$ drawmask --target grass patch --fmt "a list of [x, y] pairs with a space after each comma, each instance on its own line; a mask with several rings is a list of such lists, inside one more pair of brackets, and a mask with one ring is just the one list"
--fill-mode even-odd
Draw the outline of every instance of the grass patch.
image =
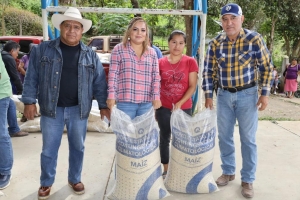
[[261, 121], [299, 121], [294, 119], [288, 118], [279, 117], [281, 118], [275, 118], [267, 116], [263, 117], [259, 117], [258, 120]]

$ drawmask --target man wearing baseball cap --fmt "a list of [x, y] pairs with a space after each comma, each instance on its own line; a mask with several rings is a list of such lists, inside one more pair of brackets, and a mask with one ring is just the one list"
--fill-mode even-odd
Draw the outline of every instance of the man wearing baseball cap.
[[87, 120], [91, 109], [91, 105], [93, 97], [98, 100], [101, 118], [105, 116], [109, 119], [110, 115], [106, 104], [107, 94], [107, 85], [104, 71], [101, 63], [96, 53], [81, 42], [82, 34], [88, 31], [93, 23], [89, 20], [83, 19], [78, 9], [70, 7], [66, 10], [64, 14], [53, 14], [52, 19], [53, 26], [61, 31], [61, 36], [55, 40], [49, 41], [45, 41], [32, 50], [30, 61], [26, 74], [22, 99], [25, 105], [25, 109], [24, 114], [28, 120], [32, 120], [37, 112], [35, 104], [37, 99], [40, 106], [41, 119], [40, 122], [43, 139], [43, 146], [41, 156], [41, 166], [40, 187], [38, 191], [38, 199], [47, 199], [50, 195], [50, 191], [55, 178], [58, 153], [64, 128], [66, 126], [69, 145], [69, 159], [68, 184], [76, 194], [83, 194], [85, 191], [81, 178], [84, 152], [84, 143], [86, 135], [87, 125]]
[[[235, 3], [230, 3], [221, 8], [221, 17], [222, 27], [224, 31], [210, 42], [204, 62], [203, 83], [203, 89], [205, 92], [205, 107], [213, 109], [213, 81], [214, 77], [218, 77], [219, 85], [217, 99], [217, 117], [218, 133], [220, 153], [222, 163], [221, 167], [223, 172], [216, 182], [220, 186], [225, 186], [231, 181], [235, 179], [236, 164], [235, 159], [235, 150], [233, 133], [236, 120], [238, 121], [242, 156], [241, 183], [242, 189], [241, 194], [248, 199], [254, 197], [253, 183], [255, 179], [255, 175], [257, 163], [257, 154], [256, 135], [258, 120], [258, 110], [263, 111], [268, 103], [268, 97], [270, 89], [270, 82], [272, 78], [272, 71], [271, 56], [262, 37], [259, 33], [246, 29], [242, 28], [242, 24], [244, 20], [241, 7]], [[260, 97], [258, 93], [257, 78], [256, 71], [258, 67], [261, 74], [262, 90]]]

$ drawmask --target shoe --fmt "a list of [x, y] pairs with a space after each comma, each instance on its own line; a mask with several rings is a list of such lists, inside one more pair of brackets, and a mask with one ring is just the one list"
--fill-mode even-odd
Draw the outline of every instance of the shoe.
[[27, 120], [27, 119], [23, 114], [22, 117], [20, 120], [20, 122], [26, 122]]
[[252, 198], [254, 195], [253, 184], [251, 183], [242, 182], [242, 192], [241, 190], [242, 195], [246, 198]]
[[79, 182], [75, 184], [74, 184], [70, 182], [68, 182], [69, 186], [72, 188], [75, 193], [75, 194], [80, 195], [85, 193], [84, 184], [80, 182]]
[[0, 173], [0, 190], [7, 188], [10, 184], [11, 175], [1, 175]]
[[218, 184], [216, 185], [223, 186], [227, 185], [229, 181], [231, 181], [235, 179], [235, 175], [228, 175], [223, 174], [217, 179], [216, 183]]
[[276, 95], [276, 91], [275, 90], [274, 95]]
[[21, 137], [26, 136], [30, 133], [26, 132], [20, 131], [14, 134], [10, 134], [10, 137]]
[[46, 186], [48, 187], [41, 186], [38, 191], [38, 199], [40, 200], [44, 200], [49, 198], [51, 189], [51, 186]]
[[167, 174], [167, 171], [164, 171], [162, 174], [162, 178], [165, 179]]

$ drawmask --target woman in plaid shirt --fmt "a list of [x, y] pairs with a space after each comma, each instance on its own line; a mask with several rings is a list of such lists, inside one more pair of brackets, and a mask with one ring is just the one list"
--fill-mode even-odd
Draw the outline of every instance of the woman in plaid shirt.
[[143, 18], [137, 17], [131, 20], [123, 38], [123, 42], [115, 46], [111, 54], [110, 67], [108, 77], [108, 95], [107, 104], [110, 109], [116, 104], [118, 109], [123, 111], [133, 119], [147, 112], [152, 106], [156, 109], [161, 107], [160, 94], [160, 79], [157, 55], [154, 49], [148, 46], [148, 40], [149, 40], [147, 24]]

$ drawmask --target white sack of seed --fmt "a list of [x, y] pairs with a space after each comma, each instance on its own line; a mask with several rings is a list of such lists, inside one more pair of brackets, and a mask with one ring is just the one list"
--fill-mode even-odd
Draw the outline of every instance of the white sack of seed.
[[216, 113], [212, 110], [207, 109], [191, 117], [182, 110], [177, 110], [172, 113], [171, 120], [172, 143], [168, 171], [165, 182], [165, 185], [168, 190], [177, 192], [194, 194], [199, 193], [209, 193], [219, 190], [214, 180], [212, 173], [216, 132]]
[[159, 129], [156, 121], [155, 120], [153, 108], [148, 112], [143, 115], [131, 120], [129, 116], [116, 108], [112, 108], [111, 125], [113, 131], [116, 135], [116, 149], [115, 182], [112, 191], [108, 194], [108, 198], [114, 200], [148, 200], [161, 199], [170, 195], [169, 194], [164, 185], [161, 173], [162, 171], [160, 162], [159, 141], [158, 142], [159, 134]]

